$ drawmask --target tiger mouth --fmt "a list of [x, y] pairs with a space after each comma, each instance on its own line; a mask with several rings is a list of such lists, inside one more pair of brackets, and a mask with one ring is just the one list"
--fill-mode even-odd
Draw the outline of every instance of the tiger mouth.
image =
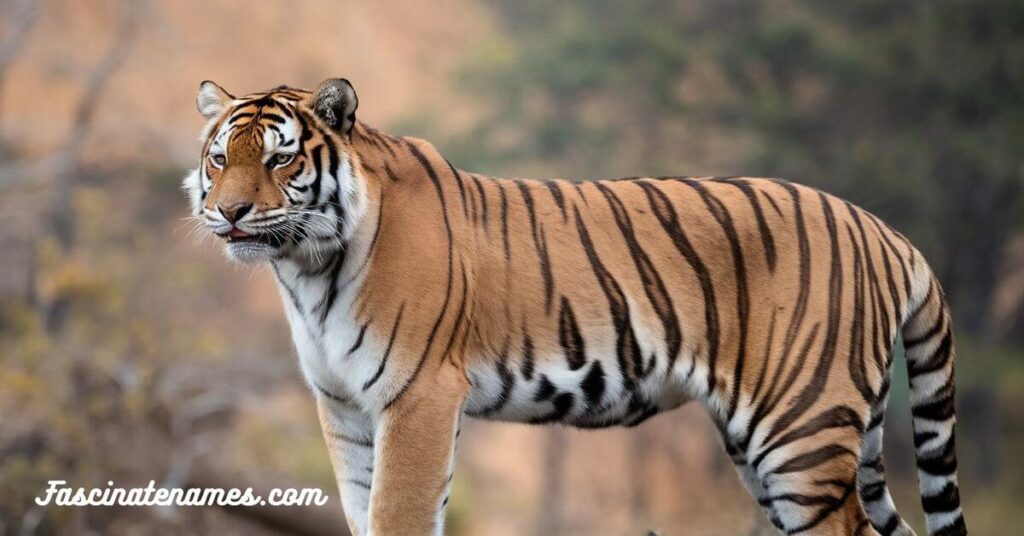
[[271, 233], [267, 232], [255, 233], [250, 233], [234, 227], [230, 232], [224, 235], [226, 242], [230, 244], [260, 244], [275, 247], [279, 247], [283, 242], [283, 237], [281, 233]]

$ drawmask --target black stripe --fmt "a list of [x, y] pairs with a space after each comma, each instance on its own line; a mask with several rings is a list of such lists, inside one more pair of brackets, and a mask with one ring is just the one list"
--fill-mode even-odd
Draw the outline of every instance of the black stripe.
[[[697, 192], [723, 231], [730, 245], [733, 260], [734, 276], [737, 283], [738, 341], [738, 350], [733, 378], [732, 392], [729, 399], [728, 416], [730, 421], [736, 410], [739, 400], [739, 393], [746, 356], [746, 339], [748, 335], [749, 297], [745, 263], [740, 242], [731, 215], [725, 205], [705, 188], [700, 182], [690, 179], [682, 179], [681, 181]], [[717, 378], [714, 360], [709, 360], [708, 384], [707, 389], [709, 394], [713, 392]]]
[[550, 192], [561, 213], [563, 218], [563, 222], [567, 222], [567, 213], [564, 198], [559, 185], [561, 181], [548, 180], [542, 182]]
[[630, 398], [627, 415], [624, 419], [623, 426], [628, 427], [632, 427], [638, 425], [652, 416], [658, 413], [658, 407], [643, 395], [634, 390]]
[[343, 264], [344, 254], [338, 253], [332, 260], [329, 276], [327, 282], [327, 293], [317, 306], [320, 310], [319, 322], [322, 329], [326, 320], [336, 300], [338, 292], [337, 281]]
[[460, 176], [452, 164], [446, 159], [445, 160], [454, 177], [458, 188], [462, 206], [464, 218], [469, 219], [469, 210], [466, 195], [465, 187]]
[[345, 287], [363, 274], [373, 257], [380, 232], [383, 222], [382, 218], [384, 201], [384, 191], [382, 188], [378, 202], [378, 207], [377, 220], [375, 226], [374, 233], [364, 258], [358, 269], [345, 281], [341, 288]]
[[643, 359], [636, 336], [632, 328], [626, 297], [621, 287], [600, 261], [578, 208], [573, 206], [578, 235], [594, 274], [600, 285], [609, 305], [609, 310], [616, 333], [616, 352], [621, 373], [623, 374], [623, 385], [626, 390], [632, 390], [636, 380], [644, 375]]
[[481, 203], [481, 220], [486, 230], [489, 217], [489, 212], [488, 203], [484, 187], [479, 178], [474, 175], [469, 175], [477, 190]]
[[[612, 211], [614, 218], [628, 248], [643, 285], [645, 293], [661, 322], [665, 334], [668, 364], [666, 373], [670, 373], [679, 354], [682, 344], [682, 336], [677, 316], [670, 296], [665, 284], [650, 258], [639, 244], [626, 209], [621, 201], [609, 187], [598, 183], [597, 187], [604, 195]], [[653, 357], [649, 369], [655, 365]]]
[[[822, 505], [813, 517], [802, 524], [795, 527], [786, 527], [784, 531], [788, 534], [795, 534], [813, 529], [841, 507], [848, 499], [854, 490], [856, 486], [851, 484], [842, 483], [836, 485], [843, 489], [843, 493], [840, 497], [824, 496], [817, 496], [815, 503]], [[793, 496], [800, 497], [800, 495], [794, 494], [788, 494]]]
[[575, 181], [569, 181], [569, 182], [577, 193], [580, 198], [584, 203], [585, 205], [589, 207], [589, 202], [584, 194], [582, 183]]
[[[870, 420], [865, 430], [866, 432], [870, 432], [875, 428], [882, 425], [884, 423], [885, 415], [884, 411], [881, 411], [872, 415]], [[878, 398], [881, 399], [881, 397]]]
[[569, 366], [570, 370], [577, 370], [586, 364], [586, 353], [585, 342], [582, 336], [569, 300], [563, 296], [561, 300], [559, 319], [559, 341]]
[[514, 375], [508, 367], [509, 355], [509, 341], [507, 337], [496, 366], [496, 371], [501, 381], [502, 387], [497, 399], [489, 406], [476, 413], [478, 416], [485, 417], [490, 416], [500, 411], [509, 401], [516, 380]]
[[264, 124], [263, 126], [267, 129], [277, 134], [278, 141], [279, 145], [283, 140], [283, 132], [274, 124]]
[[901, 525], [901, 519], [896, 512], [892, 512], [883, 526], [877, 529], [882, 536], [889, 536], [895, 532]]
[[[635, 183], [643, 189], [647, 197], [652, 210], [665, 232], [681, 255], [693, 269], [700, 285], [704, 301], [705, 319], [705, 336], [708, 343], [708, 361], [714, 361], [717, 357], [719, 346], [719, 321], [715, 293], [709, 270], [701, 258], [696, 252], [679, 222], [678, 215], [668, 198], [657, 186], [648, 182], [641, 181]], [[693, 373], [692, 367], [687, 376]]]
[[336, 226], [336, 232], [341, 236], [343, 222], [341, 210], [340, 195], [340, 184], [339, 180], [340, 174], [340, 160], [336, 148], [330, 143], [327, 144], [328, 154], [329, 170], [334, 180], [334, 187], [328, 202], [337, 216], [335, 220]]
[[800, 280], [800, 286], [796, 303], [785, 337], [782, 356], [784, 358], [789, 355], [796, 338], [798, 330], [806, 312], [807, 302], [810, 289], [810, 250], [806, 224], [804, 219], [799, 190], [789, 183], [780, 183], [790, 194], [792, 199], [795, 218], [795, 226], [798, 237]]
[[916, 376], [938, 371], [946, 367], [952, 355], [952, 330], [947, 330], [936, 350], [926, 359], [916, 359], [912, 358], [908, 359], [909, 365], [909, 374], [912, 380]]
[[914, 419], [920, 419], [934, 421], [946, 421], [952, 418], [955, 414], [955, 398], [951, 395], [949, 396], [944, 396], [932, 402], [916, 405], [912, 407], [912, 414]]
[[404, 310], [404, 301], [400, 306], [393, 325], [388, 344], [382, 357], [380, 365], [373, 377], [366, 381], [362, 387], [365, 392], [380, 379], [385, 369], [390, 354], [393, 347]]
[[763, 211], [755, 191], [746, 180], [720, 180], [719, 183], [731, 185], [741, 190], [747, 199], [754, 213], [766, 258], [771, 272], [775, 271], [777, 257], [773, 235], [767, 224]]
[[368, 144], [377, 149], [381, 149], [382, 147], [380, 140], [373, 136], [369, 135], [369, 131], [359, 132], [359, 133], [364, 141]]
[[[886, 248], [881, 248], [880, 254], [885, 270], [889, 294], [892, 298], [894, 303], [894, 312], [900, 309], [899, 303], [899, 295], [893, 273], [893, 266]], [[883, 242], [889, 240], [885, 237], [881, 228], [872, 218], [867, 218], [873, 223], [876, 237], [883, 238]], [[895, 251], [890, 247], [887, 250], [895, 255]], [[903, 276], [906, 277], [906, 272]]]
[[842, 291], [843, 283], [842, 262], [838, 239], [837, 225], [830, 203], [824, 194], [819, 193], [830, 243], [831, 255], [831, 263], [828, 290], [829, 313], [823, 347], [810, 380], [796, 397], [792, 398], [785, 413], [776, 420], [765, 441], [770, 441], [781, 432], [789, 428], [795, 420], [804, 414], [823, 392], [836, 354], [840, 324], [842, 320]]
[[915, 449], [921, 449], [923, 445], [929, 442], [934, 440], [939, 437], [939, 433], [935, 431], [926, 431], [924, 432], [918, 432], [914, 433], [914, 438], [913, 438]]
[[554, 407], [553, 411], [548, 414], [531, 420], [531, 424], [543, 424], [561, 421], [567, 415], [574, 405], [575, 399], [573, 393], [561, 393], [553, 397], [553, 403]]
[[960, 507], [960, 500], [958, 487], [951, 482], [947, 482], [941, 491], [933, 495], [923, 495], [921, 499], [923, 508], [926, 514], [932, 514], [946, 512], [951, 512]]
[[948, 525], [936, 530], [931, 536], [966, 536], [968, 532], [963, 519], [962, 515], [957, 515], [953, 522]]
[[800, 191], [790, 183], [783, 181], [775, 182], [790, 194], [794, 213], [794, 224], [798, 239], [800, 283], [797, 299], [783, 341], [783, 347], [779, 357], [779, 362], [772, 380], [768, 385], [768, 389], [757, 405], [748, 427], [751, 430], [756, 430], [760, 423], [770, 410], [774, 408], [793, 383], [802, 366], [811, 341], [815, 338], [818, 325], [814, 325], [814, 332], [806, 340], [804, 348], [790, 372], [787, 380], [780, 389], [778, 381], [787, 367], [791, 352], [806, 312], [810, 286], [810, 249], [800, 196]]
[[904, 296], [909, 299], [911, 291], [911, 282], [909, 276], [909, 269], [906, 259], [899, 252], [886, 231], [897, 234], [890, 228], [879, 220], [873, 214], [865, 212], [866, 217], [871, 221], [887, 246], [900, 263], [902, 277], [904, 285]]
[[945, 326], [944, 317], [940, 317], [940, 319], [924, 334], [918, 337], [910, 339], [904, 338], [904, 348], [908, 350], [928, 342], [941, 332], [942, 332]]
[[957, 461], [955, 455], [955, 445], [954, 436], [951, 435], [950, 438], [939, 452], [933, 456], [925, 456], [930, 453], [917, 452], [917, 466], [919, 470], [930, 475], [938, 477], [948, 477], [955, 474], [957, 467]]
[[399, 182], [399, 179], [390, 166], [390, 164], [386, 162], [384, 165], [384, 169], [386, 174], [392, 182]]
[[280, 272], [276, 262], [271, 263], [275, 275], [278, 281], [286, 291], [293, 305], [301, 317], [304, 316], [303, 309], [295, 291], [293, 288], [286, 284], [280, 274]]
[[850, 347], [848, 357], [848, 372], [852, 382], [862, 397], [869, 405], [874, 403], [875, 395], [868, 383], [865, 358], [865, 324], [864, 320], [865, 310], [864, 270], [860, 246], [855, 238], [853, 230], [848, 221], [845, 226], [853, 250], [854, 264], [853, 268], [854, 290], [853, 318], [850, 329]]
[[814, 435], [823, 430], [850, 427], [859, 435], [863, 429], [863, 422], [853, 409], [845, 405], [830, 408], [781, 436], [774, 442], [760, 451], [751, 463], [753, 467], [758, 467], [767, 455], [779, 448]]
[[234, 123], [241, 119], [245, 119], [253, 117], [256, 114], [253, 112], [239, 112], [230, 116], [227, 121], [230, 125]]
[[[777, 312], [778, 308], [772, 307], [771, 316], [767, 332], [766, 340], [762, 357], [760, 361], [762, 365], [757, 381], [751, 395], [751, 400], [759, 400], [760, 393], [765, 384], [765, 380], [772, 361], [771, 356], [777, 317]], [[748, 427], [748, 431], [753, 430]]]
[[312, 150], [312, 157], [315, 176], [314, 180], [311, 184], [312, 192], [313, 203], [320, 204], [320, 198], [321, 185], [323, 174], [323, 151], [324, 145], [319, 145]]
[[861, 486], [859, 490], [862, 502], [874, 502], [882, 499], [886, 490], [886, 485], [885, 481], [881, 481]]
[[464, 215], [468, 209], [467, 219], [475, 223], [477, 220], [476, 197], [473, 189], [466, 187], [461, 172], [456, 168], [445, 157], [445, 160], [452, 174], [456, 179], [460, 190], [465, 190], [467, 199], [463, 198], [464, 208]]
[[354, 485], [358, 487], [363, 488], [367, 490], [371, 490], [371, 484], [365, 481], [357, 479], [352, 478], [344, 480], [345, 483]]
[[[840, 499], [830, 495], [807, 495], [795, 493], [782, 493], [780, 494], [762, 498], [759, 502], [762, 506], [769, 506], [775, 502], [788, 502], [803, 506], [812, 506], [825, 505], [834, 506]], [[801, 531], [794, 529], [789, 529], [786, 534], [793, 534]], [[845, 489], [846, 486], [840, 486]]]
[[915, 321], [919, 315], [924, 311], [926, 305], [932, 301], [934, 293], [936, 292], [936, 282], [934, 278], [932, 278], [929, 284], [928, 292], [925, 297], [917, 306], [914, 311], [910, 313], [907, 320], [908, 322]]
[[295, 172], [288, 178], [289, 186], [301, 192], [305, 192], [309, 187], [309, 185], [305, 185], [297, 186], [290, 184], [301, 176], [305, 171], [305, 161], [300, 161], [298, 166]]
[[309, 123], [310, 128], [314, 131], [321, 135], [325, 142], [326, 143], [332, 143], [334, 140], [334, 138], [331, 130], [326, 130], [320, 125], [319, 121], [315, 119]]
[[556, 391], [555, 386], [550, 381], [546, 375], [542, 374], [541, 373], [537, 391], [532, 399], [536, 402], [540, 402], [548, 399], [553, 396]]
[[805, 471], [816, 467], [839, 457], [846, 456], [853, 456], [856, 454], [847, 448], [840, 445], [830, 444], [818, 448], [809, 452], [798, 455], [789, 460], [773, 470], [771, 474], [775, 475], [782, 474]]
[[[771, 409], [775, 408], [784, 393], [788, 392], [795, 382], [798, 376], [804, 369], [809, 352], [817, 338], [821, 322], [814, 322], [791, 368], [786, 380], [777, 391], [778, 395], [773, 403], [766, 403], [767, 396], [762, 398], [748, 427], [750, 431], [755, 431], [758, 425]], [[784, 368], [781, 364], [777, 368], [772, 380], [770, 392], [777, 386]]]
[[313, 383], [313, 385], [318, 392], [323, 396], [328, 398], [338, 403], [347, 404], [351, 402], [349, 399], [343, 397], [336, 394], [330, 392], [318, 384]]
[[450, 333], [448, 342], [444, 351], [443, 356], [450, 359], [453, 346], [459, 331], [463, 324], [465, 316], [465, 307], [468, 295], [468, 284], [467, 273], [464, 260], [460, 259], [460, 264], [462, 279], [462, 293], [454, 324]]
[[581, 383], [580, 386], [588, 406], [591, 409], [600, 407], [600, 403], [605, 389], [605, 376], [600, 361], [595, 360], [593, 364]]
[[348, 350], [347, 354], [351, 355], [355, 351], [360, 348], [364, 340], [365, 334], [368, 328], [368, 324], [363, 324], [358, 334], [357, 338], [352, 347]]
[[503, 186], [499, 181], [497, 185], [499, 189], [500, 196], [501, 218], [501, 229], [503, 241], [506, 265], [508, 265], [511, 261], [511, 255], [509, 235], [508, 216], [508, 204], [507, 195]]
[[347, 443], [368, 448], [372, 448], [374, 445], [372, 439], [365, 439], [357, 438], [338, 432], [337, 432], [328, 429], [327, 434], [334, 438]]
[[780, 207], [777, 202], [766, 190], [762, 189], [760, 192], [768, 201], [775, 211], [780, 218], [784, 219], [784, 216], [782, 212]]
[[523, 360], [521, 366], [521, 372], [526, 380], [530, 380], [533, 378], [534, 370], [534, 352], [533, 343], [528, 333], [525, 333], [525, 323], [524, 325], [523, 356]]
[[521, 194], [529, 216], [532, 235], [538, 257], [539, 266], [545, 293], [545, 312], [550, 315], [553, 297], [553, 276], [543, 228], [537, 224], [534, 201], [528, 187], [524, 181], [518, 180], [515, 183]]
[[296, 113], [296, 119], [300, 126], [301, 133], [299, 138], [300, 150], [301, 151], [305, 143], [312, 138], [312, 132], [304, 113]]
[[385, 150], [389, 153], [392, 158], [398, 158], [394, 150], [391, 146], [392, 138], [389, 137], [383, 134], [378, 131], [374, 130], [373, 132], [377, 135], [381, 144]]
[[440, 311], [432, 327], [423, 351], [412, 374], [395, 396], [384, 405], [385, 410], [389, 407], [403, 395], [419, 374], [432, 346], [441, 323], [446, 314], [451, 295], [453, 284], [453, 272], [454, 264], [452, 244], [453, 238], [444, 193], [438, 175], [427, 159], [414, 144], [410, 143], [406, 146], [423, 168], [433, 184], [441, 206], [447, 241], [446, 245], [447, 251], [447, 284], [445, 298]]
[[[881, 367], [881, 376], [886, 377], [886, 370], [891, 357], [891, 341], [888, 335], [890, 331], [890, 312], [885, 306], [885, 300], [875, 267], [870, 245], [857, 209], [851, 203], [845, 202], [848, 210], [857, 227], [863, 249], [867, 271], [868, 282], [872, 292], [868, 294], [872, 299], [872, 341], [882, 340], [882, 349], [877, 348], [878, 342], [874, 343], [875, 359], [876, 364]], [[880, 330], [885, 336], [878, 335]], [[883, 324], [879, 328], [879, 320]]]
[[281, 124], [286, 124], [286, 119], [282, 116], [276, 114], [270, 113], [261, 113], [260, 118], [262, 120], [268, 120], [274, 123]]

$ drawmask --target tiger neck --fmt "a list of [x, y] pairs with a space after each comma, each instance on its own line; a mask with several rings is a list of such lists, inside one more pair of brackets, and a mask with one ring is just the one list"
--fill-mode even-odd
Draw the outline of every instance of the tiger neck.
[[[379, 177], [367, 172], [366, 166], [362, 165], [363, 141], [358, 138], [366, 128], [357, 124], [352, 145], [348, 150], [350, 179], [358, 182], [357, 194], [361, 198], [354, 204], [360, 207], [358, 213], [346, 213], [345, 217], [355, 218], [345, 224], [346, 233], [339, 238], [338, 247], [326, 252], [308, 253], [294, 253], [272, 261], [272, 267], [286, 298], [295, 299], [293, 295], [306, 289], [311, 296], [307, 300], [322, 300], [324, 295], [340, 292], [361, 281], [368, 270], [374, 244], [378, 232], [383, 191]], [[303, 311], [300, 303], [298, 309], [305, 314], [315, 312], [311, 310]]]

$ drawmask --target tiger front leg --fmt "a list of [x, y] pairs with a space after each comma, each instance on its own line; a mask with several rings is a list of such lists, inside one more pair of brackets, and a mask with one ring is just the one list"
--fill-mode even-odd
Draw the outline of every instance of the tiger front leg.
[[438, 535], [443, 533], [445, 512], [451, 485], [458, 425], [468, 387], [464, 377], [453, 367], [442, 366], [436, 375], [428, 379], [422, 376], [384, 411], [377, 428], [375, 451], [375, 470], [370, 509], [370, 534], [376, 536], [409, 535]]
[[374, 444], [375, 424], [371, 416], [348, 405], [322, 395], [317, 397], [318, 411], [322, 430], [335, 475], [344, 513], [351, 533], [355, 536], [365, 536], [368, 532], [368, 515], [372, 484], [374, 477]]

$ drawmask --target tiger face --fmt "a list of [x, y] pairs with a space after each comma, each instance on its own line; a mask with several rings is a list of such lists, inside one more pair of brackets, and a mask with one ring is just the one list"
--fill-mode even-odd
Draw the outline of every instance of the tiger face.
[[201, 137], [203, 147], [199, 166], [185, 177], [183, 187], [190, 199], [194, 215], [210, 232], [224, 240], [228, 258], [246, 263], [289, 257], [293, 258], [323, 259], [341, 247], [361, 217], [365, 203], [362, 183], [355, 171], [350, 141], [358, 101], [352, 86], [345, 79], [328, 79], [311, 92], [285, 87], [237, 98], [209, 80], [200, 84], [196, 105], [208, 123]]

